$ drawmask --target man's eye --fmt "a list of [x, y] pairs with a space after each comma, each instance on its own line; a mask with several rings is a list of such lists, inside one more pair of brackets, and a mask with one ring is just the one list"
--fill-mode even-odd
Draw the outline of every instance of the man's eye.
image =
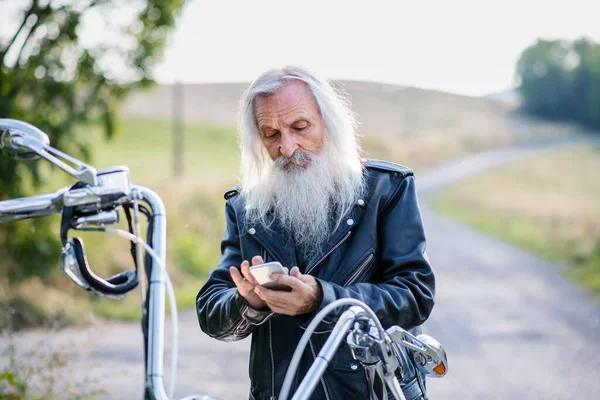
[[297, 131], [301, 131], [305, 130], [308, 126], [309, 125], [304, 125], [300, 126], [296, 126], [295, 128]]
[[280, 132], [276, 131], [268, 131], [267, 133], [266, 131], [264, 136], [267, 138], [272, 138], [276, 137], [276, 135]]

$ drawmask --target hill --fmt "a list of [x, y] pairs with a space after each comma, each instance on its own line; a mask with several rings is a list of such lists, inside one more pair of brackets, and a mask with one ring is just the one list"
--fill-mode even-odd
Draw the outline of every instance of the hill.
[[[242, 84], [183, 85], [185, 101], [182, 113], [184, 118], [185, 146], [180, 159], [184, 165], [184, 175], [176, 180], [172, 175], [173, 158], [172, 125], [172, 86], [157, 86], [152, 91], [133, 93], [124, 105], [122, 119], [118, 122], [120, 134], [110, 141], [103, 140], [99, 127], [86, 130], [86, 139], [94, 149], [90, 163], [99, 169], [124, 164], [130, 167], [133, 182], [151, 187], [163, 197], [169, 218], [168, 262], [180, 307], [192, 307], [201, 281], [216, 264], [219, 254], [219, 242], [224, 224], [223, 209], [223, 193], [237, 183], [239, 163], [234, 125], [238, 99], [248, 85]], [[483, 149], [548, 136], [568, 135], [576, 130], [568, 125], [553, 125], [524, 118], [504, 103], [484, 98], [474, 98], [412, 88], [365, 82], [343, 82], [344, 86], [351, 96], [354, 110], [361, 118], [365, 156], [398, 162], [417, 170], [444, 160]], [[16, 310], [10, 317], [14, 328], [48, 324], [54, 326], [88, 321], [92, 315], [139, 320], [139, 298], [131, 295], [117, 307], [79, 290], [61, 275], [53, 272], [46, 283], [34, 276], [13, 287], [0, 278], [0, 320], [4, 320], [2, 310]], [[132, 265], [128, 243], [117, 237], [108, 237], [92, 232], [80, 232], [86, 243], [88, 260], [100, 276], [110, 276]], [[37, 193], [49, 192], [72, 183], [71, 179], [55, 168], [45, 168], [43, 172], [46, 184]], [[60, 225], [53, 228], [58, 233]]]
[[[353, 109], [358, 115], [361, 123], [360, 132], [364, 134], [363, 145], [369, 157], [385, 158], [417, 168], [439, 161], [483, 149], [554, 136], [572, 134], [577, 129], [569, 125], [557, 125], [531, 119], [519, 114], [513, 104], [491, 98], [465, 96], [436, 91], [373, 82], [341, 81], [337, 86], [345, 89], [351, 98]], [[215, 83], [211, 84], [182, 84], [183, 104], [181, 113], [185, 121], [234, 126], [238, 102], [249, 83]], [[123, 115], [128, 116], [170, 119], [173, 114], [173, 85], [159, 85], [148, 91], [132, 93], [122, 107]]]

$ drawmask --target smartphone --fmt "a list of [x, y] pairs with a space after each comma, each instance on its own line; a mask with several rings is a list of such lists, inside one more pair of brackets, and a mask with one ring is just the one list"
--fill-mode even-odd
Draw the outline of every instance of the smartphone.
[[253, 276], [259, 284], [269, 289], [274, 290], [291, 291], [291, 287], [275, 282], [270, 275], [279, 273], [284, 274], [288, 274], [287, 270], [283, 268], [283, 267], [278, 261], [263, 264], [255, 265], [250, 267], [250, 271]]

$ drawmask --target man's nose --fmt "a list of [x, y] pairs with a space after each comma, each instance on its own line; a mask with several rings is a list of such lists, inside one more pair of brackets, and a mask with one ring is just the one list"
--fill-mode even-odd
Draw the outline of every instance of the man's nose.
[[298, 148], [299, 147], [295, 138], [294, 135], [285, 133], [281, 135], [280, 149], [280, 153], [287, 158], [291, 157]]

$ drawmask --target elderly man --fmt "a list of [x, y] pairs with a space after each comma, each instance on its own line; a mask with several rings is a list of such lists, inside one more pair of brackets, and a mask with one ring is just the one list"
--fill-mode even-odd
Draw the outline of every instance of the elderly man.
[[[222, 240], [220, 261], [197, 296], [197, 312], [201, 329], [212, 337], [226, 341], [240, 340], [252, 334], [249, 374], [251, 382], [250, 399], [277, 399], [289, 362], [304, 330], [318, 311], [338, 298], [357, 298], [371, 307], [385, 327], [398, 324], [408, 330], [417, 327], [427, 319], [434, 305], [434, 276], [425, 251], [426, 241], [416, 194], [413, 172], [408, 168], [388, 162], [360, 159], [353, 114], [344, 98], [325, 81], [297, 66], [266, 72], [251, 84], [241, 102], [239, 129], [241, 137], [242, 184], [225, 194], [227, 226]], [[343, 343], [313, 394], [314, 399], [338, 400], [370, 398], [365, 371], [352, 357], [347, 345]], [[258, 284], [249, 270], [249, 266], [276, 260], [289, 269], [289, 275], [273, 274], [275, 280], [290, 287], [292, 291], [275, 291]], [[298, 385], [325, 341], [333, 325], [332, 321], [313, 336], [302, 358], [294, 388]], [[426, 398], [423, 379], [412, 369], [408, 368], [402, 386], [409, 400]]]

